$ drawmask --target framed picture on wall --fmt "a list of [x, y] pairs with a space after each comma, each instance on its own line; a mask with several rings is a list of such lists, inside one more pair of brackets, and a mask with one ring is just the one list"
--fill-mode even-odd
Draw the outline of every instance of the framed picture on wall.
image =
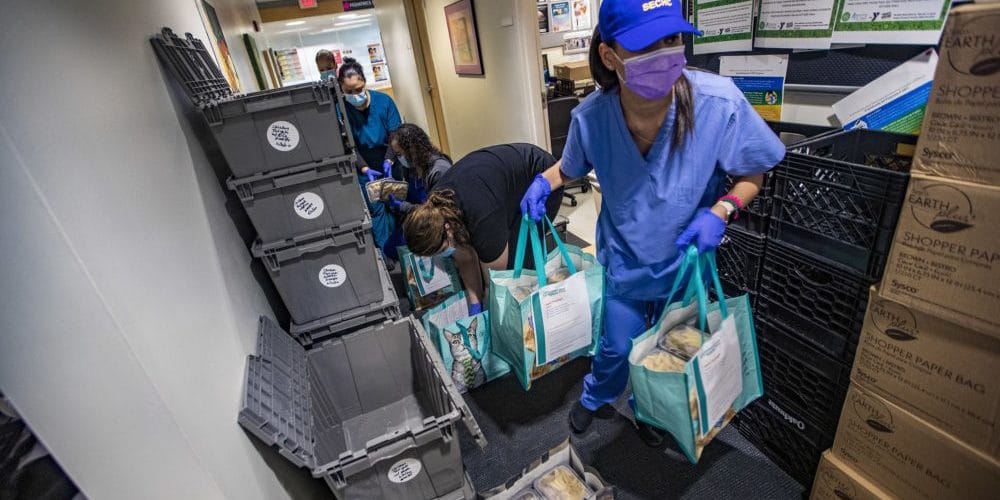
[[539, 33], [549, 33], [549, 7], [547, 3], [538, 3], [537, 6], [539, 29]]
[[461, 0], [445, 7], [445, 14], [451, 45], [456, 73], [460, 75], [484, 75], [484, 71], [479, 44], [472, 0]]

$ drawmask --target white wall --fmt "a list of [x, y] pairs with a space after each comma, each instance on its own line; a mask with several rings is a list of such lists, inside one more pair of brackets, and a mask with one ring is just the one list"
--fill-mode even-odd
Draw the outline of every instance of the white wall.
[[[224, 194], [189, 126], [180, 120], [148, 38], [163, 26], [207, 36], [194, 1], [97, 0], [65, 3], [57, 7], [30, 2], [5, 2], [0, 24], [0, 202], [0, 284], [0, 387], [87, 497], [103, 499], [209, 498], [286, 499], [299, 478], [278, 477], [236, 422], [246, 357], [254, 348], [256, 315], [271, 312], [249, 269], [251, 259], [226, 212]], [[249, 73], [241, 73], [241, 81], [252, 82]]]
[[424, 0], [429, 34], [452, 156], [457, 159], [472, 151], [487, 145], [514, 142], [530, 142], [544, 146], [546, 139], [541, 100], [541, 85], [536, 62], [539, 56], [536, 7], [534, 3], [521, 0], [476, 0], [475, 5], [479, 40], [485, 72], [483, 77], [456, 75], [443, 7], [451, 2], [447, 0]]
[[405, 121], [419, 126], [433, 136], [436, 136], [436, 127], [430, 127], [433, 116], [425, 90], [426, 80], [418, 70], [418, 59], [423, 57], [415, 51], [406, 11], [403, 0], [381, 0], [376, 3], [375, 11], [381, 33], [385, 54], [393, 82], [392, 86], [394, 99]]

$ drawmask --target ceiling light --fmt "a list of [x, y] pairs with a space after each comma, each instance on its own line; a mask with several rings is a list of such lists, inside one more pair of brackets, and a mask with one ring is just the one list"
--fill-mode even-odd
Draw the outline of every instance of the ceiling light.
[[285, 23], [285, 26], [296, 26], [304, 24], [308, 21], [303, 20], [299, 20], [297, 21], [293, 21]]

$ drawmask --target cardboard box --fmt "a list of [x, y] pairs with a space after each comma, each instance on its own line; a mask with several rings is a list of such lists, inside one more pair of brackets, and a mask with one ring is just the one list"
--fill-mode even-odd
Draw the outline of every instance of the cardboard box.
[[836, 457], [829, 449], [823, 453], [816, 475], [810, 496], [810, 500], [883, 500], [893, 498], [879, 486], [852, 469]]
[[560, 79], [576, 81], [587, 80], [591, 79], [592, 77], [588, 61], [582, 61], [580, 62], [571, 62], [554, 65], [555, 76]]
[[995, 498], [1000, 489], [1000, 464], [894, 404], [852, 383], [849, 389], [832, 449], [837, 458], [868, 479], [881, 485], [887, 493], [903, 498], [933, 500], [959, 499], [963, 500]]
[[953, 180], [913, 175], [899, 217], [897, 228], [879, 293], [882, 297], [947, 320], [963, 327], [1000, 338], [1000, 227], [1000, 189]]
[[941, 52], [923, 122], [913, 172], [996, 185], [1000, 185], [1000, 160], [997, 156], [997, 142], [1000, 138], [1000, 23], [1000, 4], [979, 4], [958, 6], [951, 11], [941, 41]]
[[480, 498], [492, 500], [509, 500], [525, 490], [532, 488], [534, 482], [558, 466], [567, 466], [578, 476], [592, 493], [585, 500], [613, 500], [615, 496], [614, 486], [608, 486], [596, 471], [585, 466], [571, 443], [567, 440], [554, 448], [535, 461], [519, 474], [511, 478], [501, 485], [488, 491], [481, 493]]
[[911, 412], [935, 426], [995, 459], [1000, 459], [1000, 339], [979, 334], [889, 300], [878, 298], [873, 286], [851, 376], [852, 381]]

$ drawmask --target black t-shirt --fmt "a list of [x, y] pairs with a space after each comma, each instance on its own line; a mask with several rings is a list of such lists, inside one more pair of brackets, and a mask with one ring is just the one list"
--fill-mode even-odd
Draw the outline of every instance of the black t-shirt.
[[456, 163], [442, 175], [432, 190], [437, 191], [449, 189], [455, 192], [456, 201], [463, 212], [463, 217], [474, 248], [482, 262], [492, 262], [500, 257], [509, 243], [515, 241], [521, 218], [520, 202], [534, 178], [556, 162], [552, 155], [539, 147], [529, 144], [518, 143], [487, 147], [469, 154]]

